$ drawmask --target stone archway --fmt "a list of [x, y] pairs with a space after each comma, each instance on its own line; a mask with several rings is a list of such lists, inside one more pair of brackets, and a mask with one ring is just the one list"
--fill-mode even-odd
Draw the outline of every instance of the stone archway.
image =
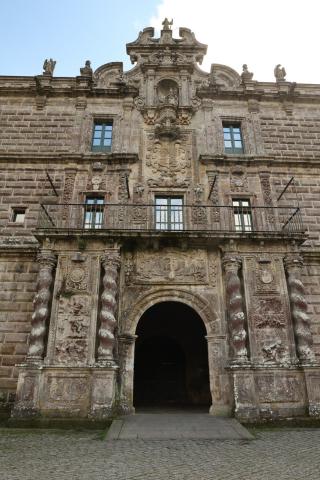
[[198, 314], [204, 325], [206, 332], [206, 337], [208, 344], [209, 376], [212, 405], [210, 409], [210, 413], [224, 414], [229, 412], [231, 401], [228, 383], [228, 375], [223, 369], [221, 360], [221, 356], [226, 355], [226, 335], [218, 335], [221, 321], [214, 310], [213, 306], [208, 303], [201, 295], [186, 289], [180, 288], [163, 288], [158, 288], [150, 289], [139, 296], [132, 307], [122, 313], [122, 319], [123, 331], [118, 337], [119, 342], [120, 368], [119, 376], [120, 380], [119, 399], [119, 411], [124, 414], [133, 413], [135, 410], [133, 406], [134, 366], [134, 359], [136, 335], [136, 331], [139, 320], [150, 307], [162, 302], [179, 302], [188, 306]]
[[137, 338], [135, 351], [134, 372], [134, 406], [144, 408], [157, 407], [204, 408], [208, 411], [211, 401], [209, 382], [208, 351], [206, 337], [206, 330], [202, 320], [196, 311], [182, 302], [159, 302], [146, 310], [140, 319], [136, 330]]

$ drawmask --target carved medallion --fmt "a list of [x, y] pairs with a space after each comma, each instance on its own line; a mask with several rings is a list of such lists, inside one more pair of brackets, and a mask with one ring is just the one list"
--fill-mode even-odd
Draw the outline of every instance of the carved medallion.
[[88, 269], [83, 267], [70, 265], [68, 269], [67, 275], [66, 278], [66, 290], [69, 291], [83, 291], [87, 289], [88, 287]]
[[265, 284], [270, 284], [273, 280], [274, 279], [273, 275], [270, 271], [266, 270], [263, 270], [261, 273], [260, 280]]

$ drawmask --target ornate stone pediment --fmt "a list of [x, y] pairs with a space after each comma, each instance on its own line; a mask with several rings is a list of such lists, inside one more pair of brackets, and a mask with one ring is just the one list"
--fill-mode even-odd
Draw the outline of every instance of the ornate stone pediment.
[[127, 52], [130, 56], [131, 62], [140, 64], [145, 63], [149, 63], [162, 64], [166, 65], [171, 64], [201, 63], [204, 55], [206, 54], [207, 46], [197, 41], [193, 32], [189, 29], [183, 27], [179, 29], [180, 38], [173, 38], [171, 27], [173, 22], [165, 19], [163, 23], [163, 28], [161, 31], [160, 38], [154, 38], [154, 29], [150, 27], [144, 29], [135, 41], [127, 44]]

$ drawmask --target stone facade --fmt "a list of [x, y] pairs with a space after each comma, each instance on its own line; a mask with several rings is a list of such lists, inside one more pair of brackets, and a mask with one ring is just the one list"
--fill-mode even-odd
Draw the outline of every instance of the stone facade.
[[[53, 77], [55, 61], [46, 60], [43, 74], [33, 77], [0, 77], [0, 224], [0, 401], [12, 407], [13, 417], [47, 416], [101, 418], [134, 411], [135, 342], [140, 318], [151, 308], [168, 301], [188, 306], [199, 317], [206, 332], [211, 414], [232, 414], [249, 421], [307, 415], [320, 416], [320, 226], [320, 86], [290, 83], [277, 71], [275, 83], [257, 82], [244, 64], [242, 75], [223, 65], [213, 64], [209, 74], [198, 67], [207, 50], [188, 28], [180, 28], [180, 38], [174, 40], [170, 24], [165, 19], [160, 38], [154, 38], [153, 28], [146, 28], [126, 49], [135, 67], [124, 73], [121, 63], [108, 63], [92, 72], [89, 61], [76, 78]], [[92, 149], [93, 131], [96, 125], [112, 124], [112, 145], [106, 149]], [[240, 127], [243, 151], [227, 151], [223, 130]], [[24, 212], [24, 221], [17, 221], [16, 213]], [[237, 209], [234, 202], [248, 205]]]

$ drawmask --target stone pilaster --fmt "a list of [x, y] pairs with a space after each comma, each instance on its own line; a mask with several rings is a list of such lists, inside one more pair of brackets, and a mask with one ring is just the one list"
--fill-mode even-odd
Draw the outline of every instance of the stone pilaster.
[[114, 331], [116, 326], [116, 318], [115, 318], [117, 307], [118, 282], [120, 263], [120, 255], [119, 250], [107, 250], [101, 258], [101, 263], [104, 270], [103, 279], [103, 289], [101, 297], [100, 324], [98, 335], [99, 346], [98, 349], [98, 362], [103, 364], [114, 363], [114, 355], [113, 353], [115, 341]]
[[302, 258], [297, 254], [290, 254], [284, 258], [284, 263], [287, 274], [287, 284], [291, 307], [291, 312], [295, 337], [298, 356], [299, 360], [303, 363], [312, 363], [314, 359], [314, 354], [312, 348], [312, 336], [310, 326], [310, 320], [307, 311], [307, 304], [304, 286], [301, 280], [301, 271], [303, 264]]
[[32, 317], [30, 338], [29, 341], [29, 348], [27, 358], [28, 362], [42, 362], [44, 354], [45, 345], [45, 341], [48, 325], [48, 321], [50, 314], [51, 289], [53, 280], [53, 270], [56, 264], [56, 257], [51, 250], [43, 250], [38, 254], [37, 261], [40, 265], [37, 281], [36, 294], [33, 301], [34, 309]]
[[135, 410], [133, 404], [133, 389], [134, 367], [134, 349], [137, 336], [125, 333], [118, 336], [118, 346], [120, 370], [120, 385], [118, 413], [123, 414], [132, 414]]
[[231, 344], [233, 348], [233, 360], [236, 362], [247, 362], [247, 355], [246, 340], [247, 336], [245, 328], [245, 315], [243, 307], [243, 299], [241, 289], [241, 284], [238, 272], [241, 266], [241, 258], [233, 254], [227, 253], [224, 256], [222, 261], [225, 272], [226, 291], [227, 303], [227, 309]]

